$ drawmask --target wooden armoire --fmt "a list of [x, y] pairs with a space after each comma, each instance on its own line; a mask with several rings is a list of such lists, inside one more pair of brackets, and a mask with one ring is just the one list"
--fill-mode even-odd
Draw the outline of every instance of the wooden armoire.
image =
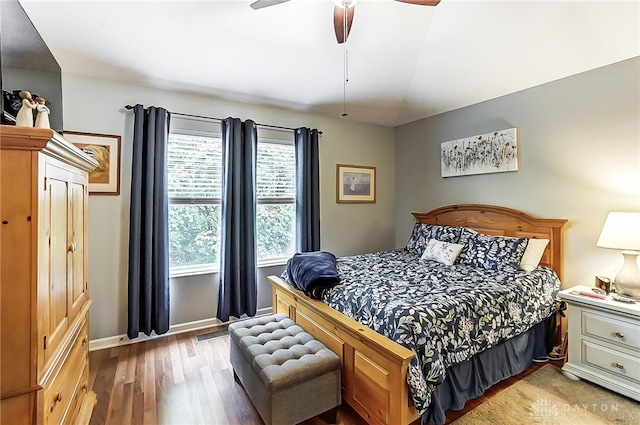
[[88, 173], [99, 164], [52, 130], [1, 125], [0, 130], [0, 278], [0, 421], [1, 425], [88, 424], [97, 397], [88, 386], [88, 312], [91, 302], [88, 297], [87, 230]]

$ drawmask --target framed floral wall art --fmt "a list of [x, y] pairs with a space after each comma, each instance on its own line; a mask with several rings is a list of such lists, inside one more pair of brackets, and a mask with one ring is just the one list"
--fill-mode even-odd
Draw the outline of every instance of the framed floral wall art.
[[494, 132], [441, 143], [441, 177], [447, 177], [502, 172], [518, 171], [518, 154], [516, 134], [516, 128], [510, 128]]

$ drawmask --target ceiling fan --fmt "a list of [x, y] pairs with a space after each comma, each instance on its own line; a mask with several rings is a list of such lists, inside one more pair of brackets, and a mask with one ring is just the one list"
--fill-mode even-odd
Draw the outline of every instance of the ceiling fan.
[[[358, 0], [332, 0], [335, 4], [334, 11], [334, 30], [338, 43], [344, 43], [347, 39], [350, 32], [354, 15], [355, 5]], [[290, 0], [257, 0], [249, 6], [255, 10], [275, 5], [289, 1]], [[440, 0], [395, 0], [397, 1], [416, 5], [431, 6], [435, 6], [439, 4]]]

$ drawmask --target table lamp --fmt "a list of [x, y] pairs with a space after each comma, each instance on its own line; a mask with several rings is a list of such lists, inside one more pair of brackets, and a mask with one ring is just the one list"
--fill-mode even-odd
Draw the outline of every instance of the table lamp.
[[598, 247], [621, 250], [624, 260], [623, 265], [616, 276], [614, 282], [617, 293], [640, 299], [640, 271], [637, 264], [637, 259], [640, 254], [640, 212], [610, 212], [607, 217], [597, 243]]

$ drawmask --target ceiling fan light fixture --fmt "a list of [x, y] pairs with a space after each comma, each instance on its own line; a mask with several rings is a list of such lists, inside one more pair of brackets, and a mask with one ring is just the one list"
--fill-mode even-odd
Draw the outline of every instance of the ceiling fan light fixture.
[[349, 8], [354, 7], [358, 0], [333, 0], [334, 4], [338, 7], [343, 8]]

